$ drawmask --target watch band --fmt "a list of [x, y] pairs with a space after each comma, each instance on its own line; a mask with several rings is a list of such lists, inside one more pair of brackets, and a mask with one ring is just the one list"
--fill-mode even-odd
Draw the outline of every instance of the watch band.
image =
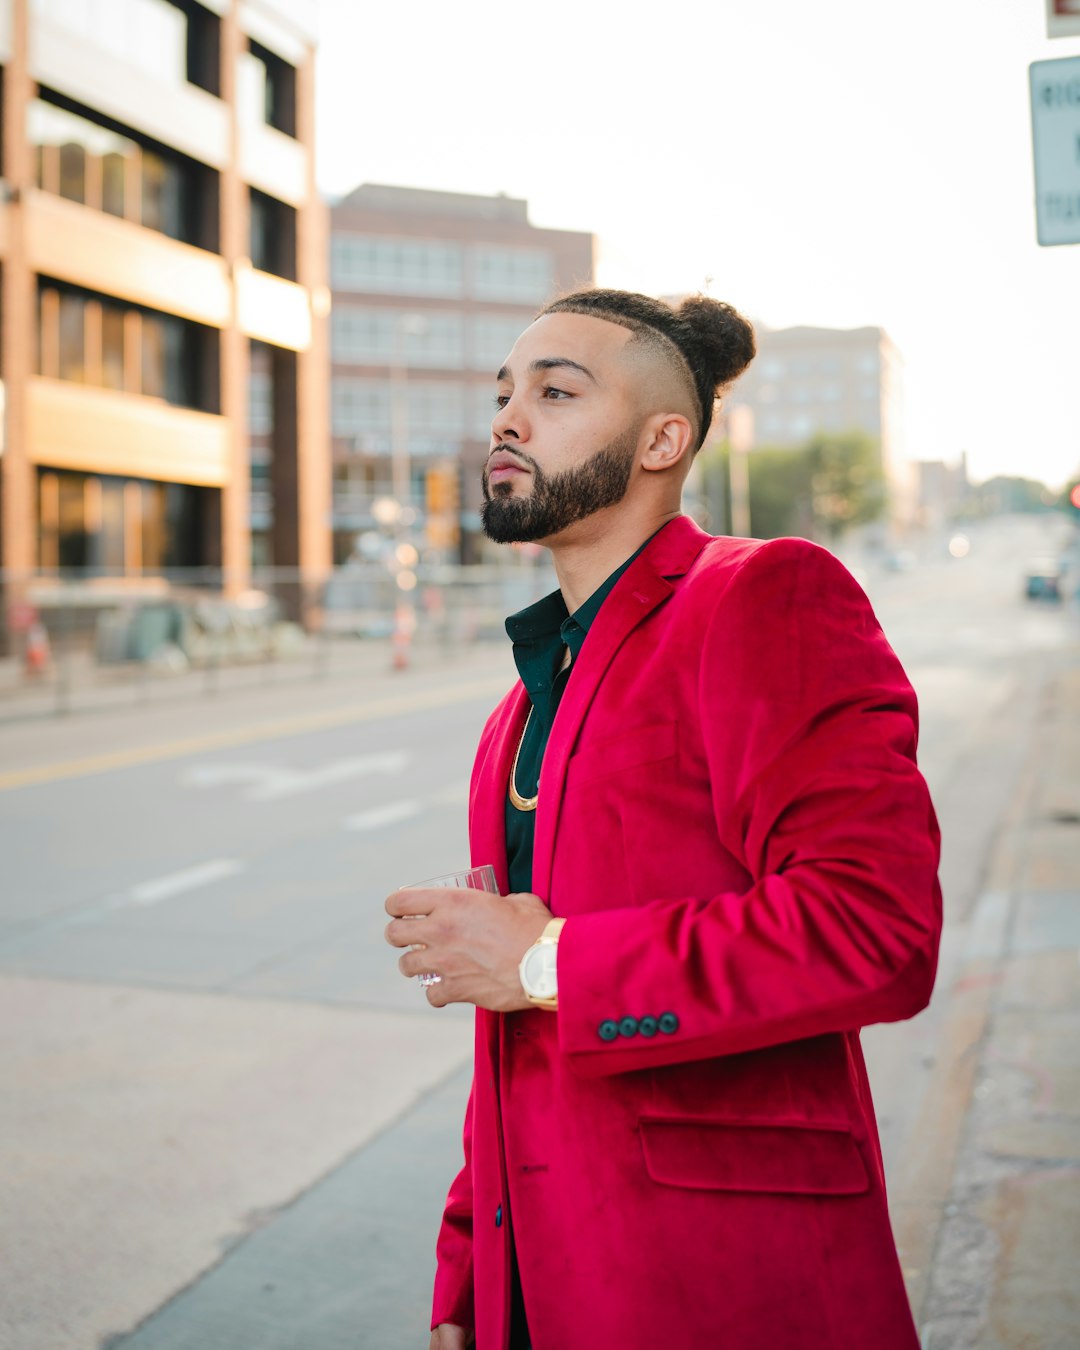
[[[566, 921], [564, 917], [554, 917], [546, 924], [544, 929], [538, 938], [526, 952], [519, 966], [520, 971], [529, 953], [533, 948], [543, 945], [549, 945], [557, 947], [559, 936]], [[548, 1010], [557, 1011], [558, 1005], [558, 994], [550, 998], [539, 998], [530, 994], [522, 982], [523, 991], [530, 1004]]]

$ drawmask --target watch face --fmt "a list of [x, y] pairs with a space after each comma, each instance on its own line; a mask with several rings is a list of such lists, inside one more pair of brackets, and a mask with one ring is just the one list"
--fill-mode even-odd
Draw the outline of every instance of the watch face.
[[531, 948], [526, 954], [522, 968], [522, 983], [526, 993], [532, 997], [545, 999], [555, 997], [557, 993], [557, 950], [555, 944], [546, 942]]

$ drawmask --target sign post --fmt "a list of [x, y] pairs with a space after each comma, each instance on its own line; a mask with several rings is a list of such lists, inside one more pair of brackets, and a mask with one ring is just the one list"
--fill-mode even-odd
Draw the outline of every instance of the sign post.
[[1030, 67], [1031, 102], [1036, 198], [1037, 239], [1040, 246], [1080, 243], [1080, 60], [1080, 56], [1033, 62]]

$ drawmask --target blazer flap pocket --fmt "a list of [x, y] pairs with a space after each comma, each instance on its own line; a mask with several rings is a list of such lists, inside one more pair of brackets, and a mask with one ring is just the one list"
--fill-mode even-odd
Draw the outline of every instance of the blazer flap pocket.
[[846, 1125], [756, 1123], [731, 1121], [642, 1118], [639, 1123], [646, 1167], [651, 1179], [666, 1185], [696, 1189], [777, 1193], [855, 1195], [869, 1190], [869, 1177], [859, 1148]]
[[636, 766], [669, 758], [675, 755], [677, 747], [676, 723], [672, 721], [644, 726], [631, 727], [617, 737], [609, 737], [586, 745], [576, 752], [569, 761], [567, 772], [568, 784], [611, 774], [622, 773]]

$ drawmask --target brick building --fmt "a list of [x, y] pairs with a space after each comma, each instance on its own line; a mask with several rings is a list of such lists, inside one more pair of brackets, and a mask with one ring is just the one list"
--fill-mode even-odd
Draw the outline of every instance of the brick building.
[[532, 227], [524, 200], [365, 184], [342, 199], [331, 210], [333, 505], [336, 559], [351, 555], [358, 537], [377, 528], [380, 506], [406, 495], [416, 534], [448, 555], [474, 561], [479, 551], [479, 475], [488, 447], [495, 373], [512, 344], [546, 299], [559, 291], [594, 282], [593, 235]]

